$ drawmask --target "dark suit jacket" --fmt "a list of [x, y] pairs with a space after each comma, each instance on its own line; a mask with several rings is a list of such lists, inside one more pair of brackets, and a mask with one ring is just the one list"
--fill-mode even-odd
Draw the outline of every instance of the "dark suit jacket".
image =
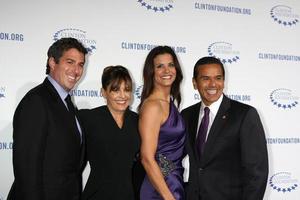
[[138, 130], [138, 115], [128, 109], [124, 112], [124, 120], [123, 127], [119, 128], [107, 106], [101, 106], [90, 110], [85, 109], [79, 111], [83, 127], [86, 134], [87, 152], [87, 159], [89, 162], [91, 170], [88, 180], [83, 192], [82, 199], [85, 200], [122, 200], [131, 200], [138, 199], [139, 194], [138, 193], [143, 178], [143, 169], [136, 160], [136, 155], [139, 150], [140, 144], [140, 140]]
[[200, 106], [200, 102], [183, 110], [182, 114], [186, 122], [188, 129], [188, 136], [186, 148], [190, 159], [190, 169], [189, 182], [186, 191], [188, 200], [262, 200], [264, 195], [268, 174], [268, 160], [266, 142], [263, 127], [256, 109], [248, 105], [231, 100], [224, 95], [224, 97], [210, 130], [201, 159], [200, 161], [195, 153], [195, 142]]
[[46, 78], [43, 83], [29, 91], [20, 102], [15, 112], [13, 122], [13, 163], [15, 180], [8, 197], [9, 200], [79, 200], [81, 191], [81, 175], [84, 147], [84, 141], [81, 145], [80, 137], [76, 129], [76, 125], [70, 114], [52, 84]]

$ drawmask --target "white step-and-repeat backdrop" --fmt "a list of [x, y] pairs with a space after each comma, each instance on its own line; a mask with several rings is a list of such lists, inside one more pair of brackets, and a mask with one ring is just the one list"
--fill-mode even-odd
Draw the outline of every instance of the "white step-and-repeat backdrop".
[[[300, 2], [296, 0], [261, 0], [249, 1], [235, 0], [231, 1], [221, 0], [143, 0], [95, 1], [72, 0], [34, 1], [0, 0], [0, 147], [0, 200], [5, 200], [13, 179], [12, 160], [12, 119], [15, 108], [26, 92], [44, 79], [45, 75], [47, 50], [54, 41], [62, 37], [74, 37], [82, 41], [89, 50], [88, 60], [83, 78], [72, 93], [79, 108], [90, 108], [102, 105], [104, 101], [100, 93], [100, 78], [104, 66], [121, 64], [131, 71], [135, 84], [133, 110], [139, 104], [142, 85], [142, 66], [148, 51], [157, 45], [168, 45], [173, 47], [177, 54], [183, 67], [184, 79], [182, 88], [183, 98], [181, 109], [201, 100], [192, 86], [191, 76], [194, 64], [201, 57], [209, 55], [221, 58], [226, 67], [226, 86], [225, 93], [231, 98], [254, 106], [258, 109], [265, 128], [269, 153], [270, 171], [265, 200], [298, 200], [300, 193], [300, 166], [299, 162], [300, 142], [299, 104], [300, 90]], [[89, 171], [87, 168], [84, 175], [86, 180]]]

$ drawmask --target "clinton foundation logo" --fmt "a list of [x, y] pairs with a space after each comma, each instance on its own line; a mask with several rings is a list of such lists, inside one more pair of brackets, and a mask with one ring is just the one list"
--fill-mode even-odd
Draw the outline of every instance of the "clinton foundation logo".
[[[247, 103], [251, 102], [252, 96], [249, 94], [226, 94], [227, 97], [233, 100], [241, 102], [249, 102]], [[193, 97], [195, 98], [192, 98], [196, 101], [201, 101], [201, 97], [199, 93], [198, 92], [193, 94], [194, 95]]]
[[137, 86], [134, 92], [135, 97], [140, 100], [141, 98], [143, 87], [143, 85], [138, 85], [140, 86]]
[[270, 97], [270, 99], [274, 106], [279, 107], [277, 108], [287, 109], [291, 109], [297, 106], [298, 105], [299, 97], [294, 95], [293, 96], [292, 90], [283, 88], [279, 88], [281, 89], [277, 89], [271, 92]]
[[285, 193], [292, 192], [298, 188], [299, 182], [297, 179], [293, 178], [291, 173], [287, 172], [279, 172], [270, 177], [269, 182], [270, 187], [275, 191]]
[[299, 21], [299, 15], [293, 12], [293, 10], [291, 7], [283, 5], [279, 5], [275, 6], [271, 9], [270, 14], [273, 20], [279, 24], [283, 25], [284, 26], [291, 26], [296, 25]]
[[208, 54], [219, 59], [225, 64], [229, 63], [230, 64], [236, 62], [240, 59], [240, 52], [234, 49], [232, 44], [225, 42], [216, 42], [209, 45], [208, 50]]
[[79, 29], [71, 28], [67, 28], [57, 31], [54, 35], [54, 41], [56, 41], [59, 39], [69, 37], [75, 38], [81, 42], [86, 48], [89, 53], [91, 53], [96, 50], [96, 41], [92, 39], [88, 38], [87, 33], [88, 32]]
[[24, 40], [24, 35], [21, 33], [12, 33], [4, 32], [0, 32], [0, 40], [4, 40], [13, 41], [23, 42]]
[[199, 10], [202, 11], [219, 12], [225, 13], [228, 14], [236, 14], [251, 15], [251, 9], [247, 8], [237, 7], [229, 5], [224, 5], [210, 4], [201, 2], [197, 2], [194, 4], [194, 8]]
[[80, 97], [95, 98], [100, 98], [101, 96], [100, 90], [86, 89], [74, 89], [70, 91], [70, 95], [73, 96]]
[[5, 97], [5, 87], [0, 86], [0, 99], [6, 98]]
[[4, 142], [0, 141], [0, 150], [12, 150], [13, 148], [13, 142]]
[[162, 12], [162, 13], [170, 11], [172, 8], [173, 10], [174, 0], [137, 0], [138, 3], [143, 7], [148, 10], [151, 10], [155, 12]]

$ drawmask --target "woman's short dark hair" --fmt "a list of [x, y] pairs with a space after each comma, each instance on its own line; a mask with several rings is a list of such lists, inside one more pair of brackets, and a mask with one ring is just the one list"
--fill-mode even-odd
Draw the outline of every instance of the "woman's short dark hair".
[[118, 66], [109, 66], [104, 68], [101, 80], [102, 84], [102, 88], [105, 90], [107, 90], [110, 85], [109, 91], [111, 91], [119, 89], [120, 85], [123, 81], [125, 82], [126, 86], [131, 87], [128, 89], [132, 90], [132, 80], [128, 70], [124, 67], [120, 65], [116, 65]]
[[69, 50], [70, 49], [74, 48], [85, 55], [87, 54], [87, 49], [83, 46], [81, 42], [74, 38], [61, 38], [52, 44], [49, 48], [47, 53], [48, 57], [46, 67], [46, 74], [49, 74], [50, 72], [49, 60], [52, 56], [54, 59], [55, 63], [59, 63], [59, 60], [62, 56], [64, 52]]
[[171, 90], [171, 95], [174, 100], [176, 100], [178, 108], [180, 106], [181, 100], [180, 85], [182, 81], [183, 77], [181, 67], [179, 63], [178, 59], [175, 53], [171, 47], [167, 46], [157, 46], [151, 50], [147, 56], [144, 64], [143, 73], [143, 80], [144, 82], [143, 89], [141, 97], [141, 102], [139, 106], [140, 110], [141, 106], [146, 98], [153, 92], [154, 86], [154, 60], [156, 56], [164, 54], [169, 54], [172, 56], [176, 71], [176, 77], [172, 85]]

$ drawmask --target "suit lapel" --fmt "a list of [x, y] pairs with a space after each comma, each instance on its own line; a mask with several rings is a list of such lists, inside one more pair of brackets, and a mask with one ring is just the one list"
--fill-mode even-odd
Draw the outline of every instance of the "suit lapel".
[[199, 117], [200, 107], [200, 103], [199, 103], [195, 105], [195, 107], [192, 112], [191, 115], [189, 123], [190, 131], [189, 137], [190, 143], [193, 149], [194, 150], [196, 134], [197, 132], [197, 128]]
[[84, 132], [84, 126], [83, 128], [81, 120], [79, 116], [77, 107], [75, 107], [76, 111], [76, 116], [78, 121], [81, 128], [81, 138], [82, 136], [81, 140], [82, 138], [81, 145], [81, 149], [80, 164], [83, 165], [85, 161], [86, 144], [86, 142]]
[[62, 111], [63, 110], [68, 111], [66, 107], [62, 101], [58, 93], [55, 88], [48, 79], [49, 78], [45, 78], [45, 79], [43, 83], [43, 84], [47, 89], [51, 95], [50, 95], [57, 104], [59, 104], [59, 108], [60, 106]]
[[[67, 108], [63, 102], [55, 88], [48, 79], [49, 78], [45, 78], [43, 84], [47, 89], [51, 95], [49, 96], [53, 97], [53, 101], [54, 101], [59, 105], [57, 106], [61, 108], [59, 108], [64, 115], [66, 115], [65, 119], [70, 119], [70, 123], [74, 126], [75, 125], [74, 134], [76, 134], [77, 139], [79, 144], [81, 143], [81, 139], [79, 133], [77, 133], [78, 129], [76, 124], [73, 124], [73, 121], [71, 120], [69, 112]], [[75, 108], [76, 110], [76, 107]]]
[[220, 134], [221, 133], [225, 123], [226, 123], [228, 116], [227, 110], [230, 108], [230, 100], [224, 95], [223, 99], [216, 116], [211, 127], [205, 146], [200, 165], [204, 165], [209, 162], [212, 157], [213, 159], [215, 146], [215, 141], [216, 139]]
[[188, 118], [189, 121], [186, 123], [188, 123], [189, 131], [188, 129], [189, 148], [191, 152], [189, 153], [192, 153], [188, 156], [194, 157], [194, 159], [197, 165], [199, 165], [199, 159], [197, 151], [196, 153], [195, 142], [197, 133], [197, 129], [199, 118], [200, 107], [201, 103], [198, 103], [194, 105], [190, 112], [190, 114]]
[[45, 78], [43, 84], [46, 88], [50, 95], [48, 95], [52, 98], [51, 101], [56, 103], [57, 108], [62, 115], [64, 115], [65, 120], [66, 119], [69, 119], [69, 112], [66, 106], [59, 95], [59, 94], [55, 88], [52, 84], [48, 79], [49, 78]]

